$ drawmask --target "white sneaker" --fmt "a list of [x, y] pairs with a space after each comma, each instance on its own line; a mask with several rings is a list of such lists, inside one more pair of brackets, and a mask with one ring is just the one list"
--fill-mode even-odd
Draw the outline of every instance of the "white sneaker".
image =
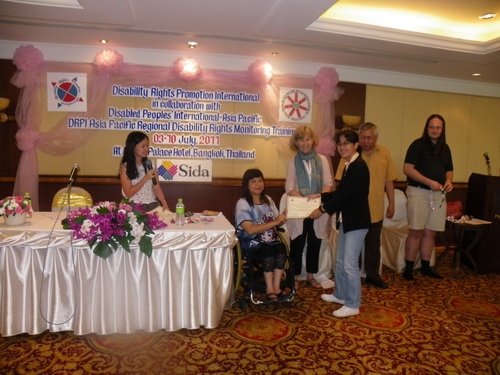
[[333, 316], [341, 318], [346, 317], [347, 317], [360, 314], [359, 313], [359, 308], [351, 308], [344, 306], [339, 309], [334, 311], [333, 314]]
[[343, 305], [345, 302], [346, 301], [337, 298], [332, 294], [322, 294], [321, 297], [321, 299], [327, 302], [329, 302], [341, 304]]

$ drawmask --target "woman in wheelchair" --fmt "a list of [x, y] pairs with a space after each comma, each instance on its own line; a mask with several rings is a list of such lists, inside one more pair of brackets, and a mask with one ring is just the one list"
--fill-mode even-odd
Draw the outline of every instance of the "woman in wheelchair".
[[286, 246], [278, 239], [277, 228], [285, 223], [286, 219], [285, 214], [279, 212], [271, 197], [265, 194], [265, 185], [263, 173], [258, 169], [249, 169], [244, 173], [242, 181], [242, 189], [243, 197], [238, 200], [235, 210], [236, 233], [239, 239], [243, 257], [248, 257], [259, 261], [262, 265], [264, 278], [266, 286], [266, 297], [268, 301], [277, 301], [287, 299], [288, 295], [284, 294], [280, 286], [287, 257]]

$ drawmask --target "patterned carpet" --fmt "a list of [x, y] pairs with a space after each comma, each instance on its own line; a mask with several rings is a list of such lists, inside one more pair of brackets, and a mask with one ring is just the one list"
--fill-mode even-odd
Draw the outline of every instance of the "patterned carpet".
[[145, 374], [278, 374], [283, 375], [390, 374], [427, 375], [448, 374], [459, 375], [500, 374], [500, 274], [474, 275], [464, 268], [457, 279], [449, 256], [436, 270], [445, 276], [445, 280], [436, 280], [421, 276], [417, 271], [415, 282], [407, 282], [399, 275], [385, 268], [382, 275], [390, 285], [389, 290], [380, 290], [362, 285], [363, 301], [360, 315], [343, 319], [334, 318], [331, 314], [338, 305], [323, 302], [320, 298], [322, 291], [303, 286], [291, 304], [248, 305], [243, 311], [236, 304], [225, 312], [218, 328], [210, 330], [205, 329], [103, 336], [94, 335], [76, 336], [71, 333], [44, 333], [36, 336], [20, 335], [13, 337], [0, 337], [0, 374]]

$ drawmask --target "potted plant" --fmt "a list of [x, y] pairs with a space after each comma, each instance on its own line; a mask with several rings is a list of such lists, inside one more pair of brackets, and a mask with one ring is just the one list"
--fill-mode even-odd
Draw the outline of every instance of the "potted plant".
[[4, 216], [5, 224], [8, 225], [20, 225], [25, 223], [27, 217], [32, 215], [33, 211], [29, 197], [25, 198], [18, 196], [8, 196], [0, 201], [0, 216]]

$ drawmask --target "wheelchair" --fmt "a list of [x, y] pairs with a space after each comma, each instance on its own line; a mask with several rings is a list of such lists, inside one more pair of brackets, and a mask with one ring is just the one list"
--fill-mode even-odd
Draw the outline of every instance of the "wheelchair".
[[[250, 257], [244, 257], [242, 251], [239, 241], [233, 249], [234, 261], [234, 281], [236, 296], [236, 301], [241, 310], [245, 309], [249, 302], [255, 305], [267, 304], [288, 303], [292, 302], [295, 296], [295, 285], [294, 280], [293, 267], [288, 244], [282, 232], [278, 231], [277, 233], [280, 240], [285, 246], [287, 256], [281, 282], [281, 289], [285, 292], [285, 296], [279, 299], [271, 300], [266, 299], [266, 288], [262, 266], [259, 261]], [[242, 298], [238, 298], [241, 291], [243, 292]]]

